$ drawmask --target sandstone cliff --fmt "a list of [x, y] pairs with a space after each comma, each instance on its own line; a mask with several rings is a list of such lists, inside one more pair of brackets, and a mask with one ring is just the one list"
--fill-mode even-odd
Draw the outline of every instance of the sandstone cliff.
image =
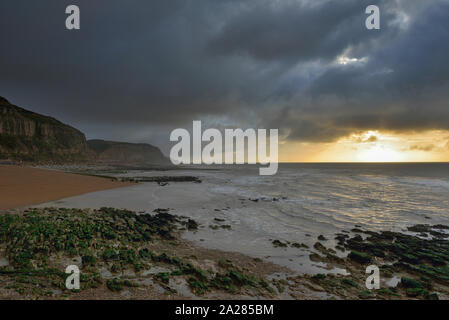
[[53, 118], [41, 115], [10, 104], [5, 98], [0, 97], [0, 160], [19, 160], [48, 163], [54, 162], [61, 163], [86, 162], [86, 161], [99, 162], [106, 164], [116, 164], [125, 165], [168, 164], [167, 160], [158, 148], [149, 144], [138, 144], [98, 140], [86, 141], [85, 135], [80, 131]]
[[45, 162], [51, 161], [60, 162], [69, 162], [85, 160], [87, 157], [87, 143], [84, 134], [78, 130], [62, 123], [56, 119], [35, 113], [10, 104], [5, 98], [0, 97], [0, 159], [6, 159]]
[[89, 149], [93, 151], [95, 154], [96, 161], [111, 164], [139, 164], [143, 165], [148, 164], [165, 164], [169, 162], [158, 148], [149, 144], [140, 144], [120, 142], [99, 140], [88, 140]]

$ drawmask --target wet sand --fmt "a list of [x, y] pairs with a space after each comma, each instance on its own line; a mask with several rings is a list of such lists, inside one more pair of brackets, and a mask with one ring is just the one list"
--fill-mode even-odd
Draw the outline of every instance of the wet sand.
[[58, 171], [26, 167], [4, 165], [0, 165], [0, 210], [9, 209], [26, 206], [35, 205], [68, 197], [103, 190], [117, 188], [132, 185], [135, 183], [114, 181], [106, 178], [66, 173]]

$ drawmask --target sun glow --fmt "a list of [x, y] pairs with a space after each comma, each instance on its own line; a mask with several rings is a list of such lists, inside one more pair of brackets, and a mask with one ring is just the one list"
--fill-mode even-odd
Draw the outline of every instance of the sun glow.
[[395, 150], [389, 149], [388, 147], [381, 145], [375, 145], [377, 146], [370, 147], [366, 150], [359, 151], [356, 156], [359, 162], [398, 162], [405, 161], [404, 157], [400, 153]]
[[367, 59], [366, 57], [360, 58], [351, 58], [347, 56], [343, 55], [340, 55], [336, 60], [337, 64], [340, 65], [348, 65], [358, 63], [364, 63], [368, 60]]
[[402, 133], [386, 132], [375, 130], [368, 130], [354, 133], [331, 143], [289, 143], [281, 144], [280, 149], [280, 157], [281, 161], [292, 162], [298, 161], [313, 162], [420, 162], [449, 161], [449, 131], [443, 130], [434, 130], [423, 132], [416, 132]]
[[354, 145], [357, 150], [355, 154], [356, 161], [365, 162], [397, 162], [406, 161], [407, 159], [404, 153], [398, 152], [396, 144], [398, 138], [392, 135], [382, 134], [378, 131], [369, 131], [359, 134], [354, 134], [349, 137], [348, 140], [343, 140], [343, 143], [348, 143]]

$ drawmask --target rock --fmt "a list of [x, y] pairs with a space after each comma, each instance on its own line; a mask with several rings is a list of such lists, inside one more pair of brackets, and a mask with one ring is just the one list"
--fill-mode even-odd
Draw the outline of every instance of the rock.
[[344, 285], [353, 287], [358, 288], [357, 282], [356, 284], [353, 280], [346, 278], [345, 278], [341, 280], [341, 283]]
[[418, 263], [419, 261], [418, 257], [415, 256], [411, 254], [405, 254], [403, 255], [402, 256], [402, 260], [410, 263]]
[[298, 248], [309, 248], [309, 246], [305, 245], [307, 244], [301, 243], [302, 244], [298, 243], [294, 242], [296, 243], [292, 243], [291, 246], [291, 247]]
[[97, 260], [94, 256], [90, 255], [87, 255], [82, 257], [82, 262], [83, 266], [87, 266], [89, 265], [94, 266], [96, 264]]
[[362, 264], [369, 263], [371, 260], [370, 256], [365, 253], [360, 252], [356, 251], [351, 251], [349, 255], [348, 256], [350, 259]]
[[273, 246], [278, 247], [287, 247], [287, 244], [282, 242], [279, 240], [273, 240], [272, 242]]
[[363, 291], [359, 294], [359, 298], [362, 299], [373, 299], [375, 298], [375, 294], [368, 290], [365, 290]]
[[431, 293], [428, 297], [429, 300], [439, 300], [439, 298], [438, 294], [434, 292], [435, 293]]
[[319, 242], [316, 242], [313, 247], [318, 251], [319, 251], [326, 254], [327, 253], [327, 249]]
[[197, 230], [198, 228], [198, 224], [195, 220], [191, 219], [188, 219], [187, 224], [187, 229], [190, 230]]
[[406, 288], [422, 288], [422, 284], [418, 281], [406, 277], [402, 277], [401, 280], [401, 284]]
[[129, 179], [123, 178], [122, 181], [127, 181], [148, 182], [155, 182], [159, 184], [163, 183], [172, 182], [190, 182], [199, 183], [203, 182], [197, 177], [191, 176], [156, 176], [154, 177], [141, 177], [131, 178]]
[[416, 297], [422, 294], [423, 290], [422, 288], [408, 288], [406, 291], [406, 295], [410, 297]]
[[430, 225], [413, 225], [415, 226], [407, 227], [408, 232], [409, 231], [421, 233], [424, 232], [428, 232], [430, 229]]
[[327, 275], [323, 274], [319, 273], [321, 274], [316, 274], [313, 276], [311, 277], [314, 279], [321, 280], [326, 278], [326, 276]]
[[444, 229], [449, 230], [449, 226], [445, 225], [437, 224], [438, 225], [434, 225], [433, 228], [436, 229]]
[[309, 259], [314, 262], [320, 262], [324, 259], [321, 256], [315, 253], [311, 253], [309, 256]]

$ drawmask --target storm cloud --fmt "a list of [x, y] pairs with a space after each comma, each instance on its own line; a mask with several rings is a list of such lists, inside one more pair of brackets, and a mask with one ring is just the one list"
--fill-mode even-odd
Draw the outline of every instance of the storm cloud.
[[[168, 144], [168, 132], [177, 127], [190, 127], [193, 120], [201, 120], [211, 126], [226, 126], [279, 128], [284, 139], [295, 141], [331, 141], [360, 130], [381, 130], [400, 131], [438, 129], [449, 129], [449, 2], [444, 0], [424, 1], [342, 0], [338, 1], [198, 0], [146, 1], [141, 0], [53, 1], [5, 0], [0, 5], [0, 95], [20, 106], [55, 117], [84, 131], [88, 137], [154, 143], [162, 146]], [[81, 31], [65, 30], [65, 7], [70, 4], [79, 5], [81, 12]], [[372, 3], [381, 8], [381, 30], [365, 29], [365, 7]]]

